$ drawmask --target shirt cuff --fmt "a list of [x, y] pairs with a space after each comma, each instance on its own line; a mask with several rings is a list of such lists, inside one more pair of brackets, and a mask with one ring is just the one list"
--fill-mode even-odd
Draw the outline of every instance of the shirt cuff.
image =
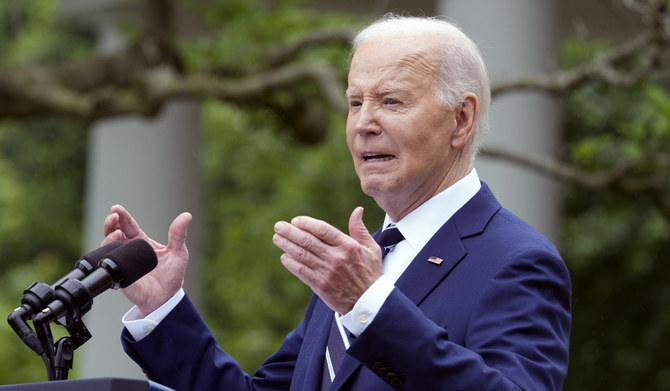
[[378, 280], [374, 282], [355, 304], [352, 310], [346, 314], [340, 317], [341, 324], [350, 332], [357, 337], [366, 329], [380, 310], [383, 304], [395, 287], [388, 277], [382, 275]]
[[183, 288], [176, 293], [176, 294], [160, 307], [146, 316], [143, 315], [136, 306], [132, 308], [123, 316], [122, 321], [124, 325], [133, 338], [137, 341], [141, 340], [154, 330], [157, 325], [175, 308], [185, 295]]

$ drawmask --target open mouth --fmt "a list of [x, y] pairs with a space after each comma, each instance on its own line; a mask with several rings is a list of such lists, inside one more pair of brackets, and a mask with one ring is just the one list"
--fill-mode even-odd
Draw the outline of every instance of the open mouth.
[[388, 154], [384, 154], [366, 153], [363, 157], [365, 161], [370, 162], [387, 161], [392, 159], [396, 156]]

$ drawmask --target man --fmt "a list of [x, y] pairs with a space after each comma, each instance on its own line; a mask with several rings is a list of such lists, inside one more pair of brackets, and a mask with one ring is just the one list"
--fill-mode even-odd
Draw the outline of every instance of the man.
[[[384, 233], [369, 234], [362, 221], [363, 208], [355, 208], [349, 220], [349, 236], [321, 220], [303, 216], [275, 224], [274, 242], [283, 252], [281, 263], [315, 292], [301, 322], [254, 375], [245, 374], [234, 360], [221, 349], [181, 288], [188, 255], [184, 240], [191, 217], [187, 212], [177, 217], [170, 227], [167, 247], [148, 238], [124, 208], [116, 205], [104, 222], [105, 242], [142, 237], [152, 244], [160, 258], [157, 269], [123, 291], [136, 305], [124, 318], [123, 344], [131, 357], [142, 366], [149, 377], [178, 390], [414, 390], [560, 390], [567, 371], [570, 318], [570, 281], [568, 271], [553, 245], [535, 230], [500, 206], [486, 185], [480, 182], [473, 167], [480, 136], [485, 127], [490, 95], [485, 67], [476, 46], [452, 24], [437, 19], [388, 16], [362, 31], [355, 40], [347, 93], [350, 108], [346, 127], [347, 141], [362, 188], [386, 213]], [[383, 254], [375, 239], [400, 230], [399, 243], [386, 245]], [[337, 345], [346, 352], [340, 362]]]

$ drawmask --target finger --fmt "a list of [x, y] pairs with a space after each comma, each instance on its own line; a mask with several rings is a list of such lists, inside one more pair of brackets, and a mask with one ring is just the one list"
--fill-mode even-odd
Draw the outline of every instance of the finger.
[[[278, 233], [273, 236], [273, 243], [285, 253], [284, 255], [288, 256], [293, 260], [302, 264], [306, 267], [313, 270], [317, 269], [320, 264], [320, 258], [303, 246], [284, 236], [280, 233]], [[289, 223], [281, 222], [277, 224], [284, 224], [290, 227]], [[279, 228], [279, 232], [286, 231]]]
[[316, 273], [312, 270], [307, 267], [302, 263], [296, 260], [288, 254], [284, 254], [279, 258], [284, 267], [301, 281], [308, 286], [314, 290], [315, 289], [314, 282], [316, 277]]
[[112, 207], [112, 212], [118, 214], [119, 218], [118, 224], [120, 229], [121, 229], [128, 239], [132, 239], [138, 237], [144, 236], [142, 231], [138, 223], [134, 219], [130, 213], [122, 206], [117, 204]]
[[101, 246], [103, 246], [116, 241], [122, 241], [124, 240], [123, 233], [121, 230], [115, 230], [106, 236], [103, 240], [101, 244]]
[[323, 259], [330, 247], [313, 234], [287, 222], [278, 222], [275, 226], [275, 231], [278, 237], [274, 242], [280, 249], [289, 254], [297, 260], [301, 262], [308, 262], [310, 268], [315, 268], [321, 257]]
[[103, 234], [106, 236], [110, 235], [113, 232], [120, 228], [119, 227], [118, 222], [119, 222], [119, 218], [118, 214], [114, 213], [113, 213], [109, 215], [108, 215], [105, 219], [103, 227]]
[[170, 226], [168, 233], [168, 248], [174, 251], [186, 251], [186, 240], [188, 228], [190, 223], [192, 219], [192, 215], [188, 212], [184, 212], [176, 217]]
[[317, 242], [322, 242], [330, 246], [338, 246], [344, 243], [348, 240], [347, 236], [339, 230], [326, 222], [307, 216], [299, 216], [292, 219], [291, 224], [299, 229], [308, 233], [319, 240]]

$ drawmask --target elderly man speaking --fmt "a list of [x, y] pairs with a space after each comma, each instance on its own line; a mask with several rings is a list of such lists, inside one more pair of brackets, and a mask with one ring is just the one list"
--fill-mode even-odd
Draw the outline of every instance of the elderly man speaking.
[[363, 208], [354, 208], [346, 234], [325, 222], [304, 215], [275, 224], [273, 242], [282, 250], [281, 263], [314, 292], [303, 319], [254, 375], [247, 374], [218, 344], [181, 287], [189, 255], [184, 242], [191, 215], [183, 212], [170, 226], [167, 247], [149, 239], [126, 209], [116, 204], [104, 222], [105, 242], [146, 238], [158, 253], [159, 265], [154, 271], [123, 291], [136, 306], [125, 315], [122, 339], [125, 349], [150, 378], [177, 390], [280, 390], [306, 391], [329, 390], [454, 390], [560, 390], [568, 370], [571, 288], [568, 270], [554, 246], [534, 229], [502, 207], [476, 173], [473, 165], [491, 101], [487, 71], [477, 47], [454, 25], [441, 19], [387, 16], [365, 28], [355, 38], [346, 94], [349, 106], [346, 130], [347, 141], [362, 188], [387, 213], [381, 229], [371, 235], [362, 223]]

